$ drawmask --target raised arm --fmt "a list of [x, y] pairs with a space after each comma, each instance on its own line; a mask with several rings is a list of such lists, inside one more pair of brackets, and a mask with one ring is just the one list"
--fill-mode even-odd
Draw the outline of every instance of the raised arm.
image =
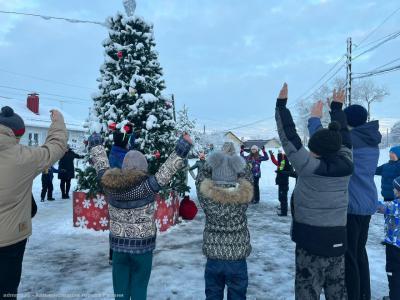
[[316, 131], [317, 131], [323, 128], [321, 121], [322, 115], [323, 105], [322, 101], [318, 101], [317, 104], [316, 102], [312, 108], [311, 113], [310, 119], [309, 117], [308, 122], [308, 128], [310, 138]]
[[342, 145], [350, 149], [352, 149], [352, 142], [350, 134], [348, 127], [347, 118], [343, 110], [342, 109], [345, 97], [345, 93], [344, 90], [339, 90], [337, 93], [335, 89], [333, 92], [333, 100], [331, 104], [330, 105], [331, 110], [330, 113], [331, 117], [331, 121], [335, 121], [339, 123], [341, 126], [340, 133], [342, 137]]
[[190, 151], [192, 145], [192, 141], [189, 135], [186, 134], [180, 138], [175, 148], [175, 151], [170, 155], [166, 161], [160, 168], [157, 172], [154, 177], [150, 177], [152, 181], [151, 183], [152, 189], [156, 191], [167, 185], [176, 173], [176, 172], [185, 167], [185, 163], [184, 161]]
[[90, 136], [88, 140], [89, 146], [89, 150], [90, 160], [94, 167], [96, 171], [98, 179], [100, 180], [103, 175], [104, 175], [105, 171], [109, 169], [110, 167], [109, 161], [107, 155], [107, 154], [103, 145], [103, 140], [100, 134], [95, 133]]
[[36, 170], [35, 175], [39, 174], [45, 169], [52, 165], [61, 158], [64, 154], [66, 150], [67, 146], [67, 131], [64, 120], [63, 116], [60, 112], [56, 110], [51, 110], [51, 117], [52, 123], [49, 129], [47, 137], [45, 143], [41, 147], [35, 148], [27, 148], [26, 152], [27, 151], [31, 151], [29, 157], [35, 161], [36, 165]]
[[261, 149], [262, 150], [262, 154], [264, 154], [260, 157], [261, 161], [268, 161], [269, 159], [268, 155], [265, 150], [265, 148], [263, 145]]
[[277, 125], [278, 132], [283, 148], [289, 160], [296, 170], [297, 173], [300, 174], [304, 172], [312, 171], [312, 169], [316, 167], [317, 163], [315, 158], [312, 158], [310, 154], [303, 146], [300, 138], [297, 133], [295, 125], [293, 119], [289, 110], [286, 106], [288, 98], [288, 88], [286, 82], [281, 90], [278, 98], [276, 104], [275, 117]]
[[271, 160], [274, 165], [279, 166], [279, 163], [275, 157], [272, 151], [269, 151], [270, 156]]

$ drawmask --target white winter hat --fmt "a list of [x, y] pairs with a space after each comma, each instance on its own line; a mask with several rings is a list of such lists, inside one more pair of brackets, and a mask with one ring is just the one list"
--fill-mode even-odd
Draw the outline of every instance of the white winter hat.
[[251, 150], [255, 150], [258, 151], [259, 149], [257, 145], [253, 145], [251, 148]]

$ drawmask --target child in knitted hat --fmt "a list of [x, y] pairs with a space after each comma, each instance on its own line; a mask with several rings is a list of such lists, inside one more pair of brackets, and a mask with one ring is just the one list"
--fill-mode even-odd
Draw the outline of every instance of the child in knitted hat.
[[389, 155], [390, 161], [380, 166], [376, 170], [376, 175], [382, 176], [381, 183], [381, 193], [385, 201], [392, 201], [395, 197], [393, 190], [392, 184], [394, 179], [400, 175], [400, 146], [395, 146], [390, 149]]
[[248, 276], [246, 259], [251, 253], [250, 234], [248, 229], [246, 211], [253, 197], [252, 174], [244, 159], [236, 153], [232, 142], [224, 144], [221, 150], [213, 152], [208, 158], [198, 177], [197, 195], [206, 217], [206, 222], [203, 237], [203, 252], [207, 259], [205, 270], [205, 289], [206, 299], [223, 299], [225, 286], [228, 286], [228, 299], [246, 299]]
[[378, 211], [385, 214], [385, 239], [384, 241], [386, 245], [386, 269], [389, 285], [389, 299], [400, 299], [400, 177], [398, 177], [393, 180], [392, 185], [395, 197], [393, 201], [387, 202], [381, 202], [378, 208]]
[[110, 244], [113, 251], [113, 284], [115, 294], [122, 295], [122, 299], [146, 299], [147, 289], [152, 267], [153, 251], [155, 247], [157, 230], [154, 217], [155, 205], [155, 197], [158, 192], [169, 183], [175, 173], [184, 167], [184, 160], [190, 151], [192, 142], [189, 135], [185, 135], [179, 139], [174, 152], [170, 154], [167, 160], [154, 175], [148, 175], [148, 164], [146, 158], [140, 151], [130, 150], [123, 159], [122, 168], [111, 168], [102, 141], [98, 134], [93, 134], [89, 139], [90, 156], [99, 177], [109, 205], [110, 221]]

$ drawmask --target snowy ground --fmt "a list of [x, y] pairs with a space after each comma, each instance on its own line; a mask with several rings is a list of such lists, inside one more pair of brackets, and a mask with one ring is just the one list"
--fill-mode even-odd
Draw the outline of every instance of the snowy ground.
[[[90, 231], [72, 227], [72, 201], [61, 200], [58, 185], [59, 181], [54, 179], [56, 201], [52, 202], [38, 203], [38, 213], [33, 222], [33, 234], [29, 241], [24, 259], [23, 272], [20, 290], [29, 299], [83, 299], [85, 294], [98, 299], [111, 299], [112, 287], [111, 268], [108, 264], [108, 233]], [[281, 218], [276, 215], [277, 197], [277, 188], [274, 184], [274, 167], [270, 161], [263, 164], [263, 176], [261, 182], [261, 204], [249, 208], [248, 215], [253, 251], [248, 260], [249, 282], [248, 299], [294, 299], [294, 245], [289, 238], [290, 218]], [[177, 299], [204, 299], [204, 281], [203, 276], [205, 261], [201, 251], [204, 216], [200, 208], [198, 215], [194, 221], [184, 223], [158, 236], [151, 278], [148, 291], [148, 299], [154, 300]], [[373, 299], [379, 299], [388, 293], [385, 269], [385, 257], [384, 248], [380, 243], [383, 237], [383, 216], [377, 215], [372, 218], [368, 247], [370, 262], [372, 291]], [[39, 199], [40, 189], [40, 177], [34, 183], [34, 195]], [[381, 162], [385, 162], [388, 156], [386, 151], [382, 151]], [[191, 197], [196, 198], [194, 188]], [[379, 185], [379, 178], [375, 179]]]

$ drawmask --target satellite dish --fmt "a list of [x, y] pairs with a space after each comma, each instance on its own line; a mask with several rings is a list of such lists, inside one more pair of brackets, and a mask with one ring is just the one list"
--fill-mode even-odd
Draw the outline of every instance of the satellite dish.
[[136, 1], [134, 0], [123, 0], [123, 4], [127, 15], [129, 16], [133, 16], [136, 8]]

